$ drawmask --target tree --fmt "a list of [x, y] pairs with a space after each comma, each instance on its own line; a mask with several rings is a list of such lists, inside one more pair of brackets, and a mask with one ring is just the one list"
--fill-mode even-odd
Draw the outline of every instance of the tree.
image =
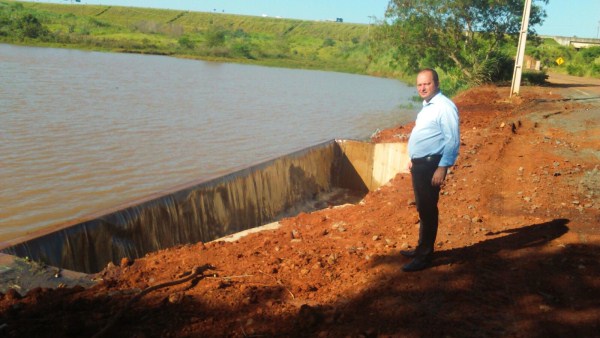
[[[524, 0], [390, 0], [383, 28], [396, 50], [395, 57], [405, 71], [412, 72], [424, 67], [437, 67], [446, 72], [458, 74], [471, 84], [478, 84], [492, 80], [494, 74], [500, 71], [500, 65], [506, 64], [507, 55], [502, 54], [501, 49], [504, 43], [515, 38], [520, 29], [524, 4]], [[545, 11], [534, 3], [530, 18], [529, 33], [535, 34], [534, 26], [541, 24], [546, 16]], [[547, 5], [548, 0], [534, 0]]]
[[30, 38], [34, 39], [45, 36], [48, 32], [46, 28], [45, 28], [37, 17], [31, 14], [27, 14], [17, 21], [17, 25], [22, 34], [23, 38]]
[[215, 28], [212, 28], [208, 31], [206, 33], [206, 45], [209, 47], [216, 47], [224, 45], [225, 43], [227, 32], [223, 29], [219, 27]]

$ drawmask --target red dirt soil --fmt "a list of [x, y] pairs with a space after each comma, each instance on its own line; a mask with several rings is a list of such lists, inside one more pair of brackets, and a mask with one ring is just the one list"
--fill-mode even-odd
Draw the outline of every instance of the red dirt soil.
[[[418, 217], [414, 206], [410, 175], [400, 174], [357, 204], [333, 207], [281, 220], [281, 228], [254, 233], [233, 242], [196, 243], [160, 251], [134, 261], [124, 259], [121, 266], [110, 266], [96, 276], [102, 281], [92, 288], [33, 289], [22, 297], [12, 290], [0, 296], [0, 335], [7, 337], [216, 337], [304, 336], [327, 337], [598, 337], [600, 330], [600, 104], [597, 84], [581, 86], [560, 81], [549, 87], [522, 87], [520, 96], [509, 99], [509, 88], [489, 86], [473, 89], [454, 98], [461, 113], [461, 145], [459, 160], [450, 173], [441, 194], [439, 232], [432, 266], [422, 272], [404, 273], [400, 267], [408, 262], [398, 251], [415, 245], [418, 238]], [[411, 131], [410, 125], [385, 130], [374, 136], [372, 142], [396, 142]], [[577, 90], [592, 94], [574, 101], [563, 99], [578, 94]]]

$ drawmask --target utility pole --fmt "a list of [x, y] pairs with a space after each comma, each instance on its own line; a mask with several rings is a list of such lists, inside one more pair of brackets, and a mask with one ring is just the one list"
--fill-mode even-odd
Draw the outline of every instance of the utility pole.
[[525, 3], [522, 21], [517, 50], [511, 88], [510, 96], [519, 94], [524, 58], [527, 35], [530, 14], [531, 8], [531, 0], [526, 0]]

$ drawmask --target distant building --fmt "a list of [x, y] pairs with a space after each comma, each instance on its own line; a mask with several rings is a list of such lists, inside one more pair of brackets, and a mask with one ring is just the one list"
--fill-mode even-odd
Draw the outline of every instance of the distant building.
[[343, 22], [343, 18], [336, 18], [336, 22]]

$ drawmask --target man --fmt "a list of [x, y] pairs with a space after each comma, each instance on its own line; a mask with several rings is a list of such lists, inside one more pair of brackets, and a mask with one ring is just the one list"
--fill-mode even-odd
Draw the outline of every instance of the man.
[[403, 256], [414, 258], [411, 262], [403, 266], [403, 271], [409, 272], [423, 270], [430, 264], [438, 228], [438, 203], [440, 188], [444, 181], [449, 167], [454, 164], [458, 155], [459, 141], [459, 121], [458, 110], [454, 103], [440, 92], [438, 73], [432, 69], [424, 69], [418, 73], [416, 85], [419, 95], [423, 100], [423, 109], [417, 114], [416, 124], [410, 136], [408, 143], [409, 155], [411, 159], [409, 166], [411, 172], [416, 204], [420, 219], [419, 241], [415, 250], [400, 251]]

